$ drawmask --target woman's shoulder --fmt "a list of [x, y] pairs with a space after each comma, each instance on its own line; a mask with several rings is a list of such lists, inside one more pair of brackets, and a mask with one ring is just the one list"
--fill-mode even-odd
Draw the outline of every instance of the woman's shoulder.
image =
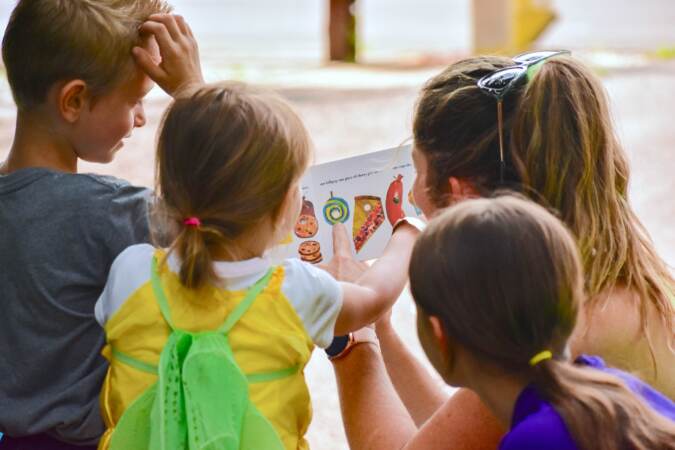
[[646, 312], [646, 330], [642, 328], [640, 309], [642, 303], [637, 293], [624, 287], [619, 286], [604, 292], [586, 304], [580, 311], [575, 331], [570, 340], [573, 355], [588, 354], [599, 355], [611, 366], [634, 374], [650, 384], [670, 398], [675, 398], [675, 353], [670, 350], [668, 341], [671, 333], [666, 327], [659, 312], [653, 304], [644, 301]]

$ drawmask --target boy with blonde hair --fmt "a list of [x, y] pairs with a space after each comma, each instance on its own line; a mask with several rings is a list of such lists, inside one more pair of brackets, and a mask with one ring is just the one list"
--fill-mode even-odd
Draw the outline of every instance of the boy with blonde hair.
[[[104, 429], [99, 410], [98, 395], [108, 366], [100, 353], [105, 338], [94, 317], [94, 305], [105, 284], [112, 260], [126, 247], [149, 240], [147, 213], [149, 191], [112, 177], [77, 173], [78, 160], [109, 163], [134, 128], [145, 125], [142, 99], [154, 85], [134, 61], [132, 51], [141, 63], [160, 58], [154, 35], [165, 36], [162, 20], [186, 26], [180, 17], [164, 15], [171, 10], [164, 0], [19, 0], [12, 14], [2, 42], [2, 54], [10, 86], [17, 106], [16, 132], [8, 158], [0, 166], [0, 329], [0, 422], [0, 432], [6, 433], [1, 448], [79, 448], [95, 445]], [[178, 86], [161, 86], [170, 93]], [[158, 22], [145, 22], [154, 16]]]

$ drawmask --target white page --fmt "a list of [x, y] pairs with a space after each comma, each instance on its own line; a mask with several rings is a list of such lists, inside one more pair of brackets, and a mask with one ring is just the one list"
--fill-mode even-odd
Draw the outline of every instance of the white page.
[[[333, 213], [333, 221], [348, 208], [348, 218], [343, 222], [350, 236], [352, 252], [359, 261], [373, 259], [380, 256], [392, 233], [392, 221], [403, 215], [417, 217], [421, 214], [410, 201], [411, 197], [410, 193], [415, 176], [410, 146], [403, 146], [313, 166], [301, 182], [303, 197], [313, 205], [313, 215], [307, 203], [301, 216], [302, 224], [294, 230], [291, 243], [284, 245], [281, 253], [287, 257], [300, 257], [298, 251], [303, 242], [306, 249], [304, 259], [310, 262], [329, 261], [332, 256], [332, 226], [325, 216]], [[365, 234], [361, 248], [357, 251], [354, 236], [360, 234], [362, 220], [358, 225], [355, 234], [354, 225], [355, 216], [374, 219], [374, 223], [382, 223]], [[379, 204], [381, 207], [381, 214], [377, 214]], [[363, 213], [355, 213], [358, 208]]]

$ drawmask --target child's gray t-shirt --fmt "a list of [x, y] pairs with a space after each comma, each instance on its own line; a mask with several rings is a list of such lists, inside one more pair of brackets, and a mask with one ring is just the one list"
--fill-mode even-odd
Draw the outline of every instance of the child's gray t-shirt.
[[149, 191], [112, 177], [83, 174], [66, 174], [45, 169], [31, 168], [0, 176], [0, 431], [15, 437], [44, 433], [68, 442], [86, 444], [96, 443], [104, 429], [100, 415], [98, 397], [107, 368], [107, 362], [100, 354], [105, 334], [94, 318], [94, 306], [105, 285], [109, 269], [115, 257], [130, 245], [149, 241], [148, 218]]

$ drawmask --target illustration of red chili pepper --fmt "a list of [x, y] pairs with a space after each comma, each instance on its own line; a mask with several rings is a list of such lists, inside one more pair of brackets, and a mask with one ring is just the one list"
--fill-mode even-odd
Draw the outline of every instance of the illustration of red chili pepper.
[[403, 199], [403, 185], [402, 181], [403, 176], [399, 174], [390, 185], [387, 192], [386, 201], [386, 209], [387, 217], [392, 226], [401, 218], [406, 217], [402, 207]]

